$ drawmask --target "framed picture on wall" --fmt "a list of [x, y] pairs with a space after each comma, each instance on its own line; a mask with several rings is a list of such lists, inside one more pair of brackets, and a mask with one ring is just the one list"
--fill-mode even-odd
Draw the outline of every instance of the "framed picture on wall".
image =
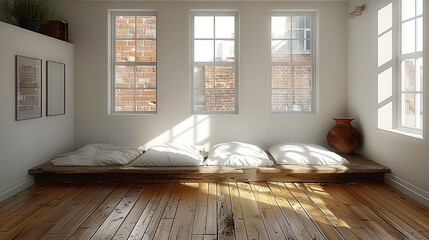
[[46, 92], [47, 97], [46, 106], [47, 110], [46, 115], [49, 116], [54, 116], [61, 115], [65, 114], [65, 64], [51, 61], [46, 61], [46, 69], [47, 75], [46, 82]]
[[42, 60], [34, 58], [26, 57], [17, 55], [16, 58], [16, 121], [38, 118], [42, 118]]

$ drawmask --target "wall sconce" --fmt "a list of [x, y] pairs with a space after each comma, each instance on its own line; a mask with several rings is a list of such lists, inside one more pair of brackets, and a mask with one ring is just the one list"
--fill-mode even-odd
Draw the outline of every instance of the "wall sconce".
[[365, 11], [366, 7], [366, 5], [361, 5], [363, 6], [356, 6], [354, 11], [348, 14], [348, 17], [351, 19], [358, 15], [362, 15], [362, 12]]

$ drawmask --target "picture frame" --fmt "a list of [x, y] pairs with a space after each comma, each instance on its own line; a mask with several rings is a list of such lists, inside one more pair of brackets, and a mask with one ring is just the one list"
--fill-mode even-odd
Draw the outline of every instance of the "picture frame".
[[42, 60], [40, 59], [16, 55], [16, 92], [15, 96], [16, 108], [15, 120], [18, 121], [37, 118], [42, 118]]
[[66, 64], [52, 61], [46, 61], [46, 107], [47, 111], [46, 112], [46, 116], [56, 116], [65, 114], [65, 72], [65, 65]]

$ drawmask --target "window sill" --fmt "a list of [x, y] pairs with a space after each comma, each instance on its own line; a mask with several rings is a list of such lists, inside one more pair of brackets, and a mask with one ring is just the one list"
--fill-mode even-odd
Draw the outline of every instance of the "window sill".
[[417, 139], [422, 140], [424, 140], [423, 135], [415, 133], [413, 133], [405, 131], [398, 129], [386, 129], [376, 128], [379, 130], [388, 132], [400, 135]]

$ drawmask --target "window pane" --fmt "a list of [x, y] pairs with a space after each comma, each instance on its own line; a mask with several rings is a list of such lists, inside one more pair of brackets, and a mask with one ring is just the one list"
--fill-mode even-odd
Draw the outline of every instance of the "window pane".
[[416, 3], [416, 10], [417, 16], [422, 15], [423, 13], [423, 0], [417, 0]]
[[215, 87], [218, 88], [235, 88], [235, 66], [216, 66], [215, 69]]
[[415, 20], [411, 20], [402, 24], [402, 54], [405, 54], [415, 52]]
[[232, 40], [235, 36], [235, 17], [233, 16], [216, 16], [215, 19], [215, 38], [232, 38]]
[[234, 44], [234, 40], [216, 40], [215, 43], [215, 52], [216, 62], [234, 62], [234, 54], [235, 56], [234, 50], [235, 52]]
[[295, 62], [311, 62], [311, 49], [310, 40], [292, 40], [292, 61]]
[[235, 111], [235, 89], [216, 89], [215, 96], [215, 111]]
[[214, 90], [204, 89], [194, 89], [194, 110], [197, 111], [214, 111]]
[[213, 66], [194, 66], [194, 88], [213, 88], [214, 83], [213, 78]]
[[116, 62], [135, 62], [135, 40], [117, 40], [116, 43]]
[[296, 88], [311, 88], [312, 86], [312, 70], [311, 66], [294, 66], [293, 69], [293, 77], [292, 75], [293, 83], [293, 87]]
[[311, 19], [310, 16], [292, 16], [292, 38], [309, 38], [310, 36]]
[[309, 112], [311, 111], [312, 91], [311, 89], [306, 89], [304, 90], [293, 90], [293, 100], [292, 111], [298, 111]]
[[272, 62], [290, 62], [291, 60], [291, 41], [289, 40], [272, 40], [271, 50], [272, 56]]
[[291, 88], [291, 81], [292, 67], [290, 66], [272, 66], [272, 88]]
[[213, 38], [214, 36], [214, 17], [212, 16], [195, 16], [194, 19], [194, 38]]
[[402, 71], [401, 69], [402, 75], [402, 91], [414, 91], [416, 90], [415, 71], [415, 64], [414, 59], [412, 59], [408, 60], [402, 61]]
[[402, 19], [403, 21], [413, 17], [415, 16], [415, 0], [402, 0]]
[[156, 111], [156, 91], [155, 89], [145, 90], [147, 89], [141, 90], [143, 89], [137, 89], [136, 92], [136, 103], [137, 111]]
[[291, 36], [291, 17], [289, 16], [273, 16], [271, 19], [271, 38], [290, 38]]
[[156, 62], [156, 40], [137, 40], [137, 62]]
[[416, 27], [416, 42], [417, 46], [416, 47], [416, 51], [423, 51], [423, 17], [419, 17], [421, 18], [417, 18]]
[[213, 62], [214, 60], [214, 55], [213, 57], [214, 51], [213, 40], [195, 40], [194, 43], [194, 62]]
[[133, 111], [135, 110], [134, 99], [134, 90], [122, 89], [116, 89], [115, 94], [115, 111]]
[[132, 66], [116, 66], [115, 69], [115, 87], [118, 88], [134, 88], [134, 67]]
[[287, 89], [272, 89], [272, 111], [275, 112], [279, 112], [290, 111], [291, 109], [292, 101], [291, 94], [291, 90]]
[[116, 19], [116, 37], [117, 39], [130, 38], [134, 38], [135, 36], [135, 17], [133, 16], [117, 16]]
[[416, 108], [415, 110], [416, 104], [416, 94], [408, 93], [404, 94], [402, 94], [402, 126], [406, 127], [415, 128], [416, 126]]
[[137, 66], [136, 69], [136, 87], [139, 88], [156, 88], [156, 67], [154, 66]]
[[137, 16], [137, 38], [156, 38], [156, 17], [154, 16]]
[[421, 57], [416, 60], [416, 91], [423, 91], [423, 70], [423, 58]]

